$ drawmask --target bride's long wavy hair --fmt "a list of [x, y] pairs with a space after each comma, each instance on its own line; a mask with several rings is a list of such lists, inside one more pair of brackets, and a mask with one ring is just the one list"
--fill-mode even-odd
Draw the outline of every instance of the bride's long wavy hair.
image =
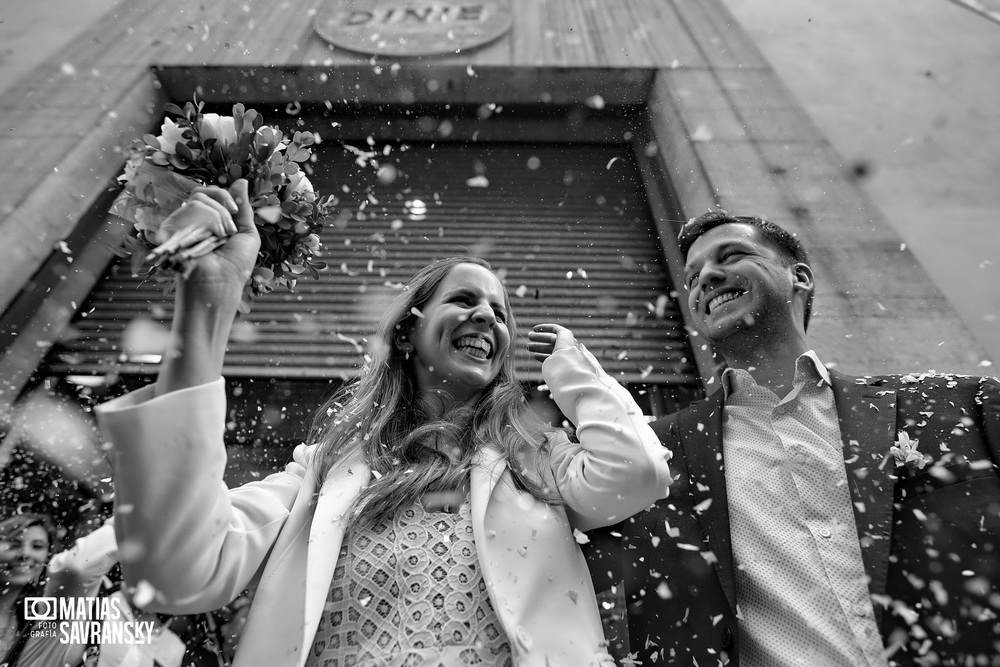
[[[554, 428], [543, 423], [528, 406], [515, 373], [513, 346], [518, 336], [506, 286], [503, 291], [511, 342], [496, 378], [482, 392], [475, 404], [459, 405], [434, 418], [432, 406], [422, 405], [417, 396], [413, 362], [395, 343], [397, 332], [409, 333], [417, 316], [455, 265], [474, 264], [493, 271], [486, 261], [470, 256], [442, 258], [416, 273], [388, 308], [379, 325], [367, 361], [358, 378], [322, 406], [314, 419], [310, 440], [318, 444], [317, 465], [318, 481], [322, 482], [338, 462], [360, 451], [374, 475], [355, 503], [354, 526], [370, 526], [392, 517], [399, 509], [430, 492], [451, 490], [465, 481], [478, 448], [489, 443], [505, 458], [517, 486], [546, 502], [559, 503], [558, 494], [546, 485], [548, 458], [546, 433]], [[442, 451], [456, 452], [452, 459]]]

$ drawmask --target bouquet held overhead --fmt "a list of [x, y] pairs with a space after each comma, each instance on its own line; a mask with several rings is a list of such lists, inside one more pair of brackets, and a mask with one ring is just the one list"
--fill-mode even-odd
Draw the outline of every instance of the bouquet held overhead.
[[124, 245], [117, 253], [131, 259], [133, 274], [144, 272], [172, 282], [192, 269], [194, 261], [226, 242], [213, 231], [197, 226], [173, 230], [161, 229], [162, 223], [185, 202], [192, 191], [199, 186], [229, 187], [236, 179], [247, 178], [255, 222], [261, 235], [261, 247], [251, 279], [245, 287], [240, 310], [248, 313], [254, 298], [282, 285], [291, 290], [302, 273], [317, 278], [326, 264], [316, 259], [320, 245], [319, 232], [331, 218], [336, 199], [317, 195], [301, 166], [310, 160], [317, 138], [313, 133], [297, 131], [289, 138], [276, 128], [263, 124], [263, 116], [236, 103], [231, 117], [202, 112], [203, 104], [196, 99], [182, 108], [169, 103], [164, 110], [177, 117], [164, 119], [159, 136], [148, 134], [132, 144], [121, 181], [125, 187], [109, 211], [132, 223], [136, 234], [126, 233]]

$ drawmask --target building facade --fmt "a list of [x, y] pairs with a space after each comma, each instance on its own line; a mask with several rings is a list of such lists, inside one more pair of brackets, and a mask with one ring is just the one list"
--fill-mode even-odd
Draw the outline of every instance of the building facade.
[[[63, 466], [25, 484], [24, 473], [35, 465], [19, 443], [31, 429], [24, 424], [28, 398], [51, 396], [55, 406], [85, 406], [150, 381], [171, 302], [159, 285], [133, 276], [111, 251], [125, 227], [107, 214], [130, 140], [158, 129], [165, 104], [197, 99], [223, 114], [237, 101], [263, 112], [268, 123], [287, 131], [314, 130], [323, 138], [311, 168], [314, 186], [339, 198], [337, 222], [323, 232], [327, 270], [319, 281], [302, 280], [294, 293], [273, 292], [237, 327], [225, 373], [244, 403], [237, 402], [232, 416], [233, 482], [263, 474], [303, 437], [303, 425], [321, 397], [358, 371], [382, 299], [419, 267], [438, 257], [471, 252], [489, 260], [508, 282], [524, 327], [552, 318], [573, 328], [654, 415], [673, 410], [712, 390], [716, 375], [711, 351], [688, 333], [679, 278], [683, 267], [674, 240], [680, 223], [716, 206], [737, 214], [761, 214], [797, 233], [811, 251], [818, 288], [810, 334], [824, 361], [859, 373], [934, 368], [973, 372], [982, 355], [945, 300], [719, 0], [483, 0], [478, 2], [307, 0], [304, 2], [125, 2], [4, 96], [0, 204], [0, 400], [10, 433], [0, 448], [7, 476], [26, 492], [7, 499], [6, 506], [28, 503], [29, 490], [59, 480], [66, 468], [59, 452], [42, 449], [41, 457]], [[73, 482], [84, 501], [98, 507], [107, 490], [105, 468], [83, 461]], [[519, 362], [529, 390], [541, 379], [523, 351]]]

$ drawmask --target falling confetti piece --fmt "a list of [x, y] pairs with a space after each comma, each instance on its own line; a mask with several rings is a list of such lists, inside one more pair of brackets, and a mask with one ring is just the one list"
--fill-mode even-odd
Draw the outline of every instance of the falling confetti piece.
[[131, 600], [133, 605], [141, 609], [147, 606], [154, 600], [156, 594], [156, 590], [147, 580], [142, 580], [137, 583]]
[[140, 316], [131, 320], [126, 327], [122, 335], [122, 347], [124, 352], [129, 358], [144, 355], [162, 355], [166, 350], [170, 341], [170, 333], [169, 328], [144, 316]]
[[605, 108], [605, 101], [603, 97], [599, 95], [595, 95], [586, 99], [586, 105], [592, 108], [599, 110]]
[[522, 284], [515, 290], [514, 294], [518, 297], [524, 297], [528, 290], [527, 286]]
[[589, 537], [578, 529], [574, 529], [573, 533], [575, 541], [579, 544], [586, 544], [590, 542]]
[[708, 498], [695, 506], [694, 509], [698, 514], [702, 513], [708, 509], [711, 505], [713, 501], [712, 498]]
[[484, 188], [489, 186], [489, 181], [486, 176], [482, 175], [477, 176], [473, 177], [466, 180], [466, 185], [470, 187], [477, 187]]
[[657, 319], [664, 319], [666, 314], [666, 309], [669, 302], [668, 296], [665, 293], [657, 296], [654, 312]]
[[351, 337], [345, 335], [339, 332], [335, 334], [336, 339], [351, 344], [354, 348], [356, 352], [360, 354], [364, 352], [363, 346], [355, 339]]
[[667, 583], [665, 581], [660, 583], [656, 590], [657, 595], [662, 599], [666, 600], [672, 598], [672, 594]]
[[615, 162], [619, 160], [619, 158], [618, 157], [614, 157], [609, 160], [609, 161], [606, 166], [606, 170], [610, 170], [612, 166]]
[[713, 133], [707, 125], [703, 124], [699, 124], [691, 136], [691, 141], [696, 142], [710, 142], [714, 137]]

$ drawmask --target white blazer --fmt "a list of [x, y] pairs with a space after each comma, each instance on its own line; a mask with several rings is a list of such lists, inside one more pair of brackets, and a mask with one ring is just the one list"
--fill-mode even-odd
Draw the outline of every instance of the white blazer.
[[[369, 467], [360, 459], [342, 462], [320, 485], [311, 464], [314, 447], [300, 444], [284, 471], [231, 490], [223, 483], [226, 455], [223, 437], [227, 409], [223, 379], [154, 398], [148, 387], [98, 407], [99, 424], [113, 448], [116, 531], [124, 574], [131, 585], [151, 584], [156, 592], [151, 610], [187, 614], [211, 610], [230, 602], [256, 578], [258, 585], [233, 667], [304, 665], [325, 604], [352, 503], [371, 478]], [[510, 472], [498, 452], [484, 445], [471, 472], [471, 510], [479, 563], [496, 613], [509, 639], [515, 665], [534, 667], [610, 665], [590, 575], [564, 508], [548, 505], [515, 488]], [[664, 449], [627, 391], [605, 373], [583, 346], [560, 351], [545, 361], [542, 372], [559, 407], [578, 427], [578, 444], [559, 434], [553, 439], [552, 474], [576, 525], [584, 529], [610, 524], [645, 508], [666, 494], [670, 479]]]

